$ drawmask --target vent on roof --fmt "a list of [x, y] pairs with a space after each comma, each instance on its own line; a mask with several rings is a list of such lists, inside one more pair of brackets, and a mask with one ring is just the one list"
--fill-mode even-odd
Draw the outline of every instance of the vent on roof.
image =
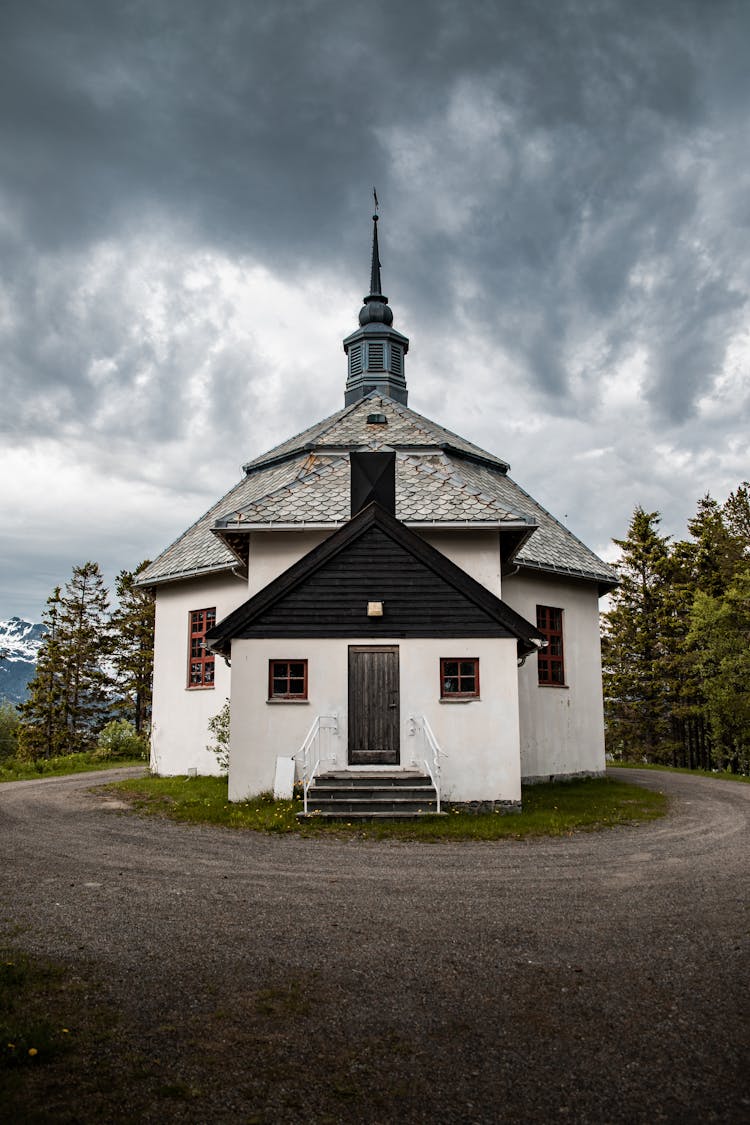
[[372, 413], [367, 416], [367, 424], [376, 425], [387, 425], [387, 418], [385, 414], [381, 413]]
[[370, 342], [368, 346], [368, 370], [372, 371], [376, 370], [380, 371], [384, 370], [384, 344], [381, 342]]
[[351, 474], [351, 515], [354, 516], [365, 507], [374, 502], [378, 503], [392, 515], [395, 515], [395, 466], [396, 456], [394, 452], [378, 453], [359, 453], [354, 451], [350, 454]]
[[394, 374], [401, 375], [403, 368], [403, 357], [401, 348], [398, 345], [390, 344], [391, 356], [391, 369]]
[[352, 346], [349, 353], [350, 374], [357, 375], [361, 374], [363, 370], [362, 349], [362, 344], [359, 343]]

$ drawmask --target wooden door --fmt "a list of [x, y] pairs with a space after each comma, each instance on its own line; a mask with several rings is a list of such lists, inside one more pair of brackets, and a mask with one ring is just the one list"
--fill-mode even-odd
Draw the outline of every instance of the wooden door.
[[399, 764], [399, 731], [400, 717], [399, 694], [399, 652], [397, 646], [349, 646], [349, 694], [348, 720], [349, 764]]

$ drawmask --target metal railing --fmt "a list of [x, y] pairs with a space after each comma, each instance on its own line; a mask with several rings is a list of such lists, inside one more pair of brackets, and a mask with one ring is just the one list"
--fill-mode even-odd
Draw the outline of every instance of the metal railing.
[[411, 723], [413, 727], [412, 733], [416, 734], [418, 730], [421, 734], [424, 757], [423, 761], [436, 793], [436, 812], [441, 813], [441, 760], [447, 756], [440, 746], [426, 716], [422, 715], [411, 716]]
[[308, 813], [308, 792], [320, 766], [321, 760], [330, 758], [334, 765], [336, 761], [336, 754], [323, 754], [321, 747], [321, 731], [329, 731], [334, 735], [338, 735], [338, 719], [336, 715], [323, 716], [317, 715], [314, 720], [300, 748], [293, 757], [299, 765], [303, 790], [303, 804], [304, 814]]

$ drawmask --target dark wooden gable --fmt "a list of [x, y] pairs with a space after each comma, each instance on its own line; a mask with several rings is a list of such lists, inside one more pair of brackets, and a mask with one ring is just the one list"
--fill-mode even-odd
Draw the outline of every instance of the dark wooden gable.
[[[520, 652], [530, 652], [541, 637], [535, 627], [378, 505], [371, 505], [216, 626], [206, 638], [213, 649], [227, 654], [233, 638], [270, 637], [512, 637], [518, 639]], [[383, 602], [383, 617], [367, 616], [368, 602]]]

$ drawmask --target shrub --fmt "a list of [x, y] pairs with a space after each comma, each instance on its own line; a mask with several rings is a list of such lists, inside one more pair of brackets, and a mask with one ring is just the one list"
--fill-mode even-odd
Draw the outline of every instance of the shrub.
[[133, 725], [128, 720], [112, 720], [100, 732], [94, 756], [105, 760], [113, 759], [146, 758], [148, 753], [147, 739], [137, 733]]
[[208, 729], [213, 738], [213, 742], [206, 748], [216, 756], [222, 775], [228, 774], [229, 762], [230, 732], [230, 702], [227, 698], [220, 711], [208, 721]]
[[2, 701], [0, 705], [0, 760], [16, 757], [18, 743], [18, 732], [20, 724], [20, 719], [16, 707], [8, 701]]

